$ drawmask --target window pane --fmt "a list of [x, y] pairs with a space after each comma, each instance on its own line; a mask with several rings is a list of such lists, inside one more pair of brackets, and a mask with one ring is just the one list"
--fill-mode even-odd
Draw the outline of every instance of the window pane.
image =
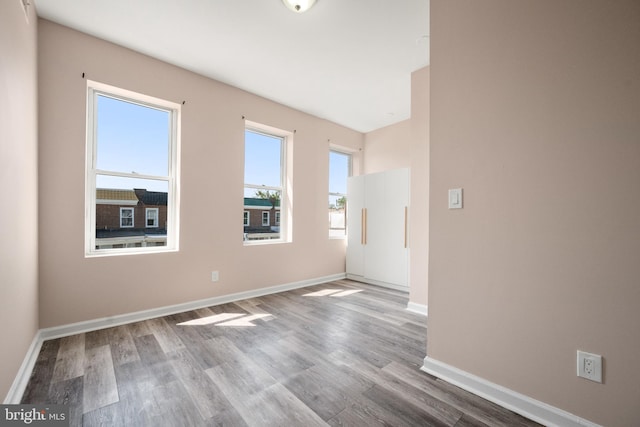
[[257, 190], [245, 187], [244, 207], [245, 211], [245, 217], [243, 233], [245, 241], [280, 239], [280, 211], [281, 191], [271, 191]]
[[329, 195], [329, 233], [330, 237], [342, 237], [346, 235], [346, 196], [341, 196]]
[[160, 176], [168, 176], [170, 115], [169, 111], [160, 110], [104, 96], [98, 94], [97, 99], [97, 166], [99, 170]]
[[344, 237], [346, 234], [347, 180], [350, 175], [351, 167], [351, 155], [334, 151], [330, 151], [329, 166], [329, 209], [328, 213], [329, 231], [330, 237]]
[[120, 208], [120, 227], [123, 228], [129, 228], [134, 226], [134, 212], [133, 208]]
[[[168, 180], [148, 180], [97, 175], [96, 180], [96, 249], [144, 247], [155, 246], [167, 246], [167, 222]], [[149, 219], [154, 224], [149, 226]]]
[[350, 169], [351, 157], [350, 155], [333, 151], [330, 151], [329, 192], [332, 193], [336, 193], [347, 194], [347, 179], [350, 175]]
[[146, 211], [146, 227], [157, 227], [158, 225], [159, 208], [147, 208]]
[[247, 130], [245, 133], [245, 184], [249, 184], [261, 186], [280, 187], [282, 183], [281, 176], [281, 167], [283, 139], [279, 137], [265, 135]]

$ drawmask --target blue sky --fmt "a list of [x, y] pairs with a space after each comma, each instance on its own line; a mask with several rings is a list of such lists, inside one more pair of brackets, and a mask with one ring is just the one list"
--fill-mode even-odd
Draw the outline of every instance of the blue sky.
[[[281, 182], [280, 176], [281, 164], [281, 149], [282, 139], [246, 130], [245, 135], [245, 183], [256, 185], [280, 186]], [[255, 193], [250, 190], [245, 191], [247, 197], [251, 196]]]
[[342, 153], [331, 151], [330, 154], [329, 192], [347, 194], [346, 179], [350, 174], [350, 156]]
[[[129, 173], [134, 172], [140, 174], [158, 176], [167, 176], [169, 161], [169, 142], [168, 131], [170, 123], [170, 116], [169, 112], [135, 104], [99, 95], [97, 102], [98, 113], [97, 132], [97, 169]], [[97, 188], [144, 188], [154, 191], [167, 191], [166, 181], [132, 179], [103, 176], [98, 176]]]
[[[168, 175], [169, 149], [168, 131], [170, 123], [170, 116], [169, 112], [98, 95], [97, 150], [97, 169], [157, 176], [164, 176]], [[281, 139], [254, 132], [248, 131], [245, 134], [245, 183], [259, 185], [280, 186]], [[103, 176], [98, 175], [97, 188], [145, 188], [151, 191], [167, 191], [167, 181]], [[346, 193], [346, 177], [349, 172], [348, 156], [330, 151], [330, 177], [329, 188], [331, 192]], [[255, 190], [245, 190], [245, 196], [252, 196]]]

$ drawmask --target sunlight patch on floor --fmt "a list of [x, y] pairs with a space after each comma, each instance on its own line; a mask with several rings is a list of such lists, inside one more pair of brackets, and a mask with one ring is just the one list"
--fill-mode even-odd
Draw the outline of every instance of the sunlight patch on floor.
[[223, 322], [224, 323], [219, 323], [215, 326], [257, 326], [252, 322], [255, 320], [264, 319], [273, 316], [270, 314], [267, 313], [263, 314], [253, 314]]
[[347, 290], [329, 295], [332, 297], [342, 297], [351, 295], [357, 293], [362, 292], [362, 290], [358, 289], [355, 289], [351, 290]]
[[358, 293], [363, 291], [360, 289], [352, 289], [348, 290], [338, 289], [326, 289], [322, 290], [302, 295], [305, 296], [310, 296], [314, 297], [325, 296], [338, 297], [342, 297]]
[[261, 319], [266, 320], [273, 317], [271, 314], [267, 313], [247, 314], [249, 313], [222, 313], [214, 315], [183, 322], [176, 324], [179, 326], [198, 326], [214, 324], [217, 326], [256, 326], [252, 321]]
[[246, 315], [246, 313], [222, 313], [214, 315], [183, 322], [176, 324], [179, 326], [184, 326], [207, 325], [225, 321]]

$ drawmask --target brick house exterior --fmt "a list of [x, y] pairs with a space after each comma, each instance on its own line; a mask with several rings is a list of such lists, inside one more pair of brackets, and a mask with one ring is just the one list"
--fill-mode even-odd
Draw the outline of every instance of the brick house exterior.
[[166, 246], [167, 222], [167, 193], [148, 191], [144, 189], [96, 189], [96, 248], [155, 246]]
[[268, 238], [275, 238], [279, 237], [280, 219], [280, 200], [275, 200], [275, 207], [269, 199], [255, 198], [250, 198], [244, 197], [244, 240], [254, 240]]

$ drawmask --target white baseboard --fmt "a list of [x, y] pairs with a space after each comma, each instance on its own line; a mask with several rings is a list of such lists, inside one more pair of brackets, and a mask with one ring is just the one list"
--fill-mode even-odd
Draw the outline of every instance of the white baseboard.
[[135, 322], [226, 303], [268, 295], [343, 279], [347, 278], [345, 272], [332, 275], [280, 285], [215, 297], [179, 304], [119, 315], [41, 329], [37, 332], [9, 391], [3, 404], [15, 404], [20, 403], [39, 354], [43, 341]]
[[378, 286], [392, 289], [409, 293], [409, 286], [405, 285], [399, 285], [381, 281], [367, 278], [363, 276], [356, 275], [347, 273], [345, 278], [352, 280]]
[[19, 404], [21, 400], [37, 360], [37, 358], [41, 348], [43, 340], [39, 330], [34, 337], [30, 346], [14, 380], [4, 400], [3, 404]]
[[426, 316], [428, 316], [428, 306], [423, 304], [420, 304], [409, 301], [407, 305], [407, 306], [406, 310], [419, 314]]
[[602, 427], [597, 424], [550, 405], [491, 382], [450, 365], [426, 356], [421, 370], [470, 392], [530, 419], [549, 427], [557, 426], [568, 427]]
[[199, 300], [168, 306], [97, 319], [43, 329], [40, 330], [43, 340], [52, 339], [106, 328], [150, 319], [202, 308], [286, 291], [342, 279], [346, 277], [344, 273], [280, 285]]

